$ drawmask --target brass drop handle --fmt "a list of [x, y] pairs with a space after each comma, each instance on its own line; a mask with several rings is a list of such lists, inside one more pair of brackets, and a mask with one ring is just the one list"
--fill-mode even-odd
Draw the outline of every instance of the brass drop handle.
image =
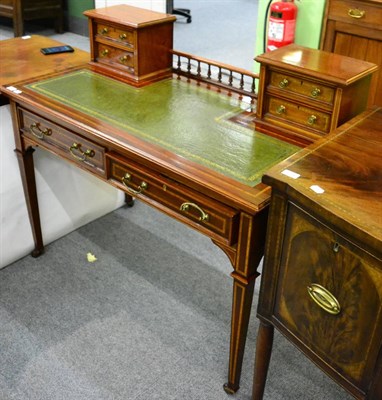
[[365, 16], [365, 12], [364, 10], [354, 9], [349, 9], [348, 11], [348, 15], [353, 18], [357, 19], [361, 19], [362, 18]]
[[315, 283], [311, 283], [307, 288], [310, 296], [317, 305], [327, 312], [333, 315], [336, 315], [340, 313], [341, 309], [340, 305], [338, 301], [333, 294], [328, 291], [327, 289], [320, 285]]
[[200, 221], [207, 221], [209, 220], [209, 216], [208, 214], [204, 212], [204, 210], [197, 205], [197, 204], [189, 202], [184, 202], [186, 203], [181, 204], [180, 209], [182, 211], [188, 211], [190, 207], [192, 207], [196, 209], [201, 215], [199, 218]]
[[138, 195], [148, 188], [148, 184], [146, 182], [142, 181], [140, 185], [138, 186], [138, 190], [132, 189], [129, 185], [128, 187], [128, 182], [130, 182], [132, 177], [131, 178], [131, 174], [127, 173], [125, 173], [125, 174], [121, 179], [122, 183], [126, 188], [130, 194], [134, 195]]
[[120, 61], [123, 63], [125, 63], [127, 60], [128, 62], [129, 56], [125, 55], [121, 57], [120, 56]]
[[312, 97], [317, 97], [321, 94], [321, 90], [318, 88], [314, 88], [311, 92]]
[[119, 35], [119, 38], [122, 40], [126, 39], [127, 37], [126, 33], [123, 33]]
[[[87, 161], [85, 160], [89, 157], [94, 157], [95, 153], [94, 150], [88, 149], [84, 152], [83, 152], [81, 148], [83, 146], [80, 144], [75, 142], [70, 146], [69, 150], [72, 156], [78, 160], [81, 161]], [[80, 153], [79, 155], [75, 152], [79, 152]]]
[[288, 86], [289, 84], [289, 83], [288, 79], [285, 78], [283, 79], [279, 82], [279, 86], [280, 88], [284, 88]]
[[109, 50], [108, 49], [104, 49], [101, 51], [101, 55], [103, 56], [107, 56], [109, 54]]
[[317, 117], [314, 115], [312, 115], [308, 117], [307, 123], [310, 125], [314, 125], [315, 121], [316, 123]]
[[30, 129], [33, 135], [39, 139], [42, 140], [44, 139], [44, 136], [48, 136], [52, 135], [52, 130], [49, 128], [47, 128], [43, 130], [40, 127], [40, 123], [34, 123], [30, 125]]
[[283, 105], [281, 105], [277, 107], [276, 112], [276, 113], [280, 115], [286, 112], [286, 107]]
[[109, 32], [107, 27], [104, 27], [101, 32], [101, 34], [107, 34]]

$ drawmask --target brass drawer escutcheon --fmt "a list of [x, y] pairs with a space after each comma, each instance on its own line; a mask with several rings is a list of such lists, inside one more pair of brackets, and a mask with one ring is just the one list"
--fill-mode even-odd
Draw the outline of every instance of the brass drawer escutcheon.
[[199, 218], [200, 221], [207, 221], [209, 220], [209, 216], [208, 214], [204, 212], [204, 210], [197, 205], [198, 204], [188, 202], [184, 202], [186, 203], [181, 204], [180, 209], [182, 211], [188, 211], [190, 207], [192, 207], [196, 209], [200, 212], [201, 216]]
[[349, 9], [348, 11], [348, 15], [353, 18], [357, 19], [361, 19], [362, 18], [365, 16], [365, 12], [364, 10], [354, 9]]
[[[75, 142], [70, 146], [69, 150], [72, 156], [78, 160], [81, 161], [87, 161], [85, 160], [89, 157], [94, 157], [95, 153], [94, 150], [88, 149], [84, 152], [81, 149], [81, 144]], [[77, 151], [81, 154], [80, 155], [76, 154], [75, 151]]]
[[138, 185], [138, 190], [136, 190], [128, 186], [127, 182], [130, 182], [131, 180], [131, 174], [127, 173], [121, 178], [121, 180], [123, 185], [125, 186], [129, 193], [133, 194], [134, 195], [138, 195], [140, 194], [148, 188], [148, 184], [144, 181], [143, 180], [139, 186]]
[[322, 286], [318, 284], [313, 283], [307, 287], [310, 296], [317, 305], [327, 312], [333, 315], [336, 315], [340, 313], [341, 308], [339, 303], [335, 296]]
[[52, 134], [52, 130], [49, 128], [47, 128], [43, 130], [40, 127], [40, 123], [34, 123], [30, 125], [30, 129], [33, 135], [39, 139], [42, 140], [44, 139], [44, 136], [51, 136]]

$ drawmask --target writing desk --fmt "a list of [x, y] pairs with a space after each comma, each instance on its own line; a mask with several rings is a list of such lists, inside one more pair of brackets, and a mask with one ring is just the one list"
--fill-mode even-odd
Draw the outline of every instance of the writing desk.
[[252, 105], [237, 96], [214, 90], [183, 79], [169, 78], [138, 89], [100, 73], [90, 66], [53, 75], [1, 88], [9, 98], [15, 126], [16, 153], [19, 161], [35, 243], [34, 257], [43, 252], [43, 246], [33, 164], [33, 148], [38, 146], [57, 155], [125, 192], [129, 196], [138, 198], [210, 237], [229, 257], [234, 269], [232, 276], [234, 280], [229, 375], [226, 390], [234, 393], [238, 388], [255, 279], [258, 275], [257, 268], [263, 252], [269, 194], [269, 188], [260, 182], [262, 173], [272, 165], [298, 150], [297, 147], [249, 129], [239, 117], [252, 112]]

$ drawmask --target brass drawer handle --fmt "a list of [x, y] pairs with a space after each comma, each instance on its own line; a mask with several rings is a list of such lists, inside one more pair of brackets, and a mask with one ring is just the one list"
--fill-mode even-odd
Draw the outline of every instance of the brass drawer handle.
[[107, 27], [105, 27], [101, 30], [101, 34], [108, 34], [109, 31]]
[[209, 220], [209, 216], [208, 214], [204, 212], [204, 210], [197, 205], [198, 204], [188, 202], [184, 202], [186, 203], [181, 204], [180, 209], [182, 211], [188, 211], [190, 207], [192, 207], [196, 209], [200, 212], [201, 216], [199, 218], [200, 221], [207, 221]]
[[281, 105], [277, 107], [276, 112], [276, 113], [280, 115], [286, 112], [286, 107], [283, 105]]
[[364, 10], [354, 9], [349, 9], [348, 11], [348, 15], [353, 18], [357, 19], [361, 19], [362, 18], [365, 16], [365, 12]]
[[324, 310], [329, 313], [333, 315], [339, 314], [341, 309], [340, 305], [338, 301], [333, 294], [332, 294], [325, 288], [318, 284], [313, 283], [307, 287], [309, 294], [316, 304]]
[[137, 195], [141, 194], [142, 192], [148, 188], [148, 184], [146, 182], [142, 181], [140, 185], [139, 187], [138, 185], [138, 190], [135, 190], [128, 186], [127, 182], [130, 182], [131, 180], [131, 174], [127, 173], [121, 178], [122, 183], [127, 189], [130, 194]]
[[[80, 161], [86, 161], [87, 157], [94, 157], [95, 153], [94, 150], [88, 149], [84, 152], [81, 149], [82, 144], [76, 143], [75, 142], [70, 146], [69, 150], [73, 157]], [[80, 154], [81, 155], [76, 154], [77, 150]]]
[[49, 128], [47, 128], [43, 130], [40, 127], [40, 123], [34, 123], [30, 125], [30, 129], [33, 135], [39, 139], [42, 140], [44, 139], [44, 136], [48, 136], [52, 135], [52, 130]]
[[123, 33], [119, 35], [119, 38], [122, 40], [126, 39], [127, 37], [126, 33]]
[[101, 51], [101, 55], [105, 57], [106, 56], [109, 54], [109, 50], [108, 49], [104, 49]]
[[279, 82], [279, 86], [280, 88], [284, 88], [288, 86], [289, 84], [289, 83], [288, 79], [285, 78]]
[[120, 61], [121, 63], [125, 63], [130, 57], [126, 55], [125, 55], [121, 57], [120, 56]]
[[317, 119], [318, 118], [314, 115], [312, 115], [308, 117], [307, 122], [310, 125], [314, 125]]
[[315, 98], [319, 96], [321, 94], [321, 90], [318, 88], [314, 88], [311, 92], [312, 97], [316, 97]]

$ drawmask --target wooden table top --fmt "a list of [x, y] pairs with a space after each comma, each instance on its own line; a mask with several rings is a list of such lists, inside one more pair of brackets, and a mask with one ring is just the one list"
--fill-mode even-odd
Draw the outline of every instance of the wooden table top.
[[326, 138], [302, 150], [270, 170], [263, 178], [263, 182], [270, 184], [274, 187], [279, 188], [287, 186], [287, 190], [295, 191], [317, 204], [321, 212], [329, 211], [335, 218], [339, 218], [345, 222], [347, 229], [358, 235], [362, 241], [367, 235], [374, 246], [382, 242], [382, 108], [374, 108], [361, 114], [342, 126]]
[[44, 56], [40, 51], [41, 48], [63, 45], [64, 43], [51, 39], [52, 38], [36, 35], [9, 39], [0, 41], [0, 56], [1, 60], [0, 77], [0, 85], [9, 85], [20, 81], [25, 80], [71, 68], [88, 63], [90, 59], [89, 53], [76, 48], [73, 53], [64, 53], [53, 55]]

